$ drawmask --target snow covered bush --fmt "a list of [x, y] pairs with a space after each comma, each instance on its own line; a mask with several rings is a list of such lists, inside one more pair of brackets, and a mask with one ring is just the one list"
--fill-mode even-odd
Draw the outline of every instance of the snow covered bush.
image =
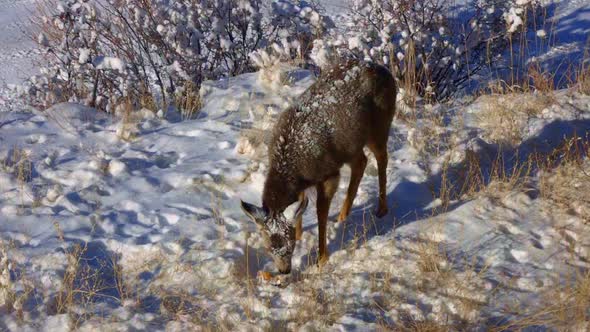
[[301, 54], [298, 42], [296, 41], [290, 43], [285, 39], [283, 39], [283, 44], [273, 43], [271, 48], [269, 50], [261, 49], [251, 53], [250, 56], [251, 61], [255, 67], [259, 70], [258, 76], [261, 83], [272, 89], [278, 89], [284, 85], [288, 79], [288, 72], [291, 66], [288, 64], [292, 61], [295, 54]]
[[308, 57], [313, 47], [314, 40], [320, 39], [336, 26], [329, 16], [322, 14], [320, 6], [316, 3], [312, 3], [305, 1], [278, 0], [272, 3], [271, 24], [276, 34], [276, 39], [284, 46], [290, 43], [293, 48], [297, 49], [299, 57]]
[[455, 1], [443, 0], [353, 0], [345, 32], [334, 37], [330, 40], [317, 43], [313, 52], [316, 62], [330, 62], [325, 60], [334, 50], [388, 65], [399, 78], [411, 84], [413, 89], [423, 96], [429, 95], [437, 99], [444, 99], [468, 83], [472, 77], [485, 69], [489, 69], [499, 64], [512, 36], [526, 31], [525, 25], [527, 13], [536, 9], [537, 1], [519, 0], [493, 0], [489, 1], [469, 0], [465, 5], [457, 5]]
[[185, 86], [197, 91], [203, 80], [235, 75], [254, 70], [250, 58], [250, 53], [278, 42], [282, 45], [290, 45], [298, 49], [294, 54], [302, 55], [301, 43], [321, 35], [330, 22], [311, 5], [301, 1], [280, 0], [267, 9], [261, 0], [184, 0], [177, 1], [157, 0], [98, 1], [94, 0], [52, 0], [41, 5], [37, 22], [39, 28], [38, 41], [45, 50], [50, 64], [44, 67], [42, 75], [31, 80], [28, 91], [34, 102], [45, 106], [60, 101], [75, 101], [114, 112], [122, 104], [131, 102], [139, 107], [146, 107], [145, 103], [154, 104], [154, 99], [163, 108], [173, 103], [178, 92], [186, 91]]
[[256, 50], [250, 54], [251, 63], [259, 70], [259, 81], [273, 89], [278, 89], [286, 83], [290, 65], [304, 66], [314, 61], [314, 55], [312, 51], [314, 43], [319, 41], [334, 28], [334, 23], [328, 16], [321, 14], [321, 7], [317, 4], [304, 1], [293, 1], [279, 0], [271, 3], [271, 16], [272, 36], [268, 41], [275, 41], [267, 47]]
[[9, 263], [7, 254], [5, 248], [0, 248], [0, 309], [7, 305], [10, 305], [10, 300], [13, 296], [13, 291], [11, 279], [10, 274], [11, 268], [11, 264]]

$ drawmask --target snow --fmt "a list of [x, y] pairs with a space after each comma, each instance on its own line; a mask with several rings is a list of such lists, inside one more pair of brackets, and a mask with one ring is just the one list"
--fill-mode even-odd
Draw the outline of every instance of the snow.
[[[126, 66], [125, 62], [120, 59], [114, 57], [102, 56], [98, 56], [93, 62], [94, 68], [101, 70], [115, 70], [120, 72], [124, 72]], [[85, 49], [81, 51], [80, 58], [80, 62], [88, 58], [87, 50]]]
[[356, 36], [349, 38], [348, 43], [350, 49], [363, 49], [364, 47], [364, 43], [359, 36]]
[[505, 19], [510, 26], [508, 30], [511, 34], [512, 33], [516, 32], [519, 27], [524, 23], [522, 18], [521, 17], [522, 14], [523, 16], [524, 10], [520, 8], [513, 8], [515, 7], [511, 8], [509, 12], [505, 14]]
[[80, 50], [80, 53], [78, 63], [80, 64], [84, 64], [88, 62], [90, 58], [90, 50], [86, 48], [84, 48]]
[[[24, 33], [30, 24], [28, 18], [30, 11], [34, 9], [35, 1], [31, 0], [0, 0], [0, 46], [0, 64], [0, 88], [5, 84], [12, 84], [19, 83], [36, 72], [36, 67], [32, 61], [41, 53], [35, 44], [35, 41]], [[1, 104], [2, 97], [0, 97]]]
[[557, 66], [557, 64], [569, 60], [582, 58], [587, 48], [587, 37], [590, 32], [590, 3], [586, 0], [570, 0], [568, 1], [558, 1], [552, 6], [555, 13], [553, 18], [549, 21], [547, 26], [553, 25], [554, 27], [547, 31], [543, 30], [537, 31], [537, 36], [542, 39], [545, 38], [549, 39], [554, 38], [558, 42], [552, 43], [548, 43], [547, 49], [543, 48], [539, 54], [534, 54], [535, 60], [541, 63], [546, 62], [548, 66]]

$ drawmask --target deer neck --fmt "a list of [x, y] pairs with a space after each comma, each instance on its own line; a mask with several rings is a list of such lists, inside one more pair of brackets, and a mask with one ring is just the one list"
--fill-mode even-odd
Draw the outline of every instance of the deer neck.
[[297, 183], [296, 179], [293, 177], [288, 177], [281, 174], [272, 168], [271, 168], [267, 176], [263, 192], [263, 205], [271, 211], [280, 212], [284, 211], [287, 207], [297, 201], [299, 193], [302, 190]]

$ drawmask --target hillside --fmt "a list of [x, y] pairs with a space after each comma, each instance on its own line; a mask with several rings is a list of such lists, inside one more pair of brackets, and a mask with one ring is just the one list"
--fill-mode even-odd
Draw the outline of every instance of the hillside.
[[[389, 214], [379, 219], [373, 215], [377, 202], [377, 166], [371, 153], [350, 217], [343, 223], [335, 223], [351, 175], [348, 166], [343, 168], [339, 189], [330, 208], [328, 233], [330, 260], [321, 270], [315, 264], [318, 233], [315, 212], [315, 189], [306, 191], [312, 202], [303, 217], [304, 233], [293, 254], [293, 273], [277, 287], [259, 278], [259, 271], [274, 271], [273, 262], [265, 252], [261, 235], [240, 209], [240, 199], [259, 205], [268, 165], [267, 147], [270, 131], [280, 113], [290, 105], [317, 79], [312, 71], [286, 64], [228, 78], [205, 81], [200, 89], [201, 106], [196, 115], [187, 116], [170, 107], [167, 111], [141, 108], [125, 115], [108, 113], [74, 102], [60, 102], [48, 108], [28, 107], [15, 86], [34, 73], [33, 59], [41, 59], [36, 46], [9, 28], [18, 26], [16, 17], [25, 16], [31, 2], [0, 2], [0, 60], [5, 59], [0, 78], [9, 84], [2, 89], [0, 110], [0, 331], [46, 331], [225, 330], [232, 331], [319, 330], [342, 331], [391, 330], [416, 331], [561, 330], [582, 331], [590, 329], [590, 240], [585, 236], [590, 230], [590, 160], [590, 91], [581, 79], [563, 88], [497, 89], [433, 104], [419, 98], [413, 104], [398, 96], [398, 113], [390, 131], [387, 194]], [[586, 35], [590, 28], [590, 3], [575, 0], [558, 4], [563, 12], [555, 30], [562, 41], [544, 52], [547, 67], [567, 57], [582, 57]], [[338, 1], [326, 2], [326, 9], [338, 14]]]

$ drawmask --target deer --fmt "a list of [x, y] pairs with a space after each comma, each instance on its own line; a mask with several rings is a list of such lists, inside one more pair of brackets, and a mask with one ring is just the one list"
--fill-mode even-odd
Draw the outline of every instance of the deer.
[[[309, 203], [304, 190], [314, 187], [317, 192], [316, 209], [319, 239], [317, 264], [321, 267], [328, 261], [329, 254], [326, 243], [327, 223], [331, 202], [339, 186], [340, 170], [344, 164], [350, 165], [351, 175], [346, 195], [337, 220], [343, 223], [348, 217], [367, 164], [364, 148], [368, 147], [377, 160], [379, 190], [376, 217], [381, 218], [388, 213], [386, 197], [386, 172], [388, 161], [387, 145], [391, 124], [395, 115], [397, 90], [394, 78], [388, 69], [375, 63], [352, 60], [345, 60], [322, 72], [314, 83], [286, 110], [279, 117], [273, 129], [268, 149], [269, 164], [262, 195], [262, 207], [241, 201], [241, 209], [256, 225], [265, 246], [280, 274], [290, 274], [292, 257], [296, 243], [302, 238], [302, 217]], [[285, 218], [284, 211], [290, 206], [299, 202], [292, 218]]]

